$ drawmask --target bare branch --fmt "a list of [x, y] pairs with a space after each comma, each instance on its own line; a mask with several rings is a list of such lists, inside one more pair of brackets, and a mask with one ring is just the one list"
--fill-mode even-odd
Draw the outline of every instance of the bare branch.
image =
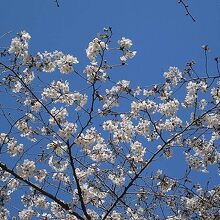
[[183, 1], [185, 0], [178, 0], [178, 3], [182, 5], [184, 8], [187, 16], [191, 16], [190, 17], [194, 23], [195, 21], [196, 23], [196, 20], [192, 15], [189, 10], [189, 6]]
[[59, 2], [58, 0], [55, 0], [56, 6], [59, 7], [60, 7]]

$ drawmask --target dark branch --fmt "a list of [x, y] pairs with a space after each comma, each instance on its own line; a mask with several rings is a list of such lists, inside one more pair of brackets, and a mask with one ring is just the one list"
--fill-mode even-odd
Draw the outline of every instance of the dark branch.
[[190, 17], [194, 23], [195, 21], [196, 23], [196, 19], [193, 17], [188, 8], [188, 5], [183, 1], [185, 0], [178, 0], [178, 3], [182, 5], [184, 8], [187, 16], [191, 16]]
[[77, 213], [71, 210], [70, 210], [69, 206], [60, 200], [56, 197], [49, 193], [50, 192], [45, 191], [41, 188], [31, 182], [30, 181], [23, 178], [17, 174], [12, 170], [7, 167], [7, 166], [0, 162], [0, 168], [5, 171], [9, 173], [15, 177], [17, 179], [24, 182], [28, 185], [49, 198], [54, 201], [61, 206], [64, 210], [68, 211], [79, 219], [84, 220], [84, 218]]
[[103, 218], [103, 220], [105, 220], [111, 212], [125, 195], [126, 195], [127, 191], [132, 187], [134, 182], [138, 179], [141, 174], [152, 162], [166, 146], [167, 146], [175, 139], [186, 131], [197, 122], [207, 114], [211, 112], [213, 110], [219, 106], [219, 104], [217, 104], [212, 108], [208, 110], [208, 111], [204, 113], [199, 117], [194, 120], [180, 132], [173, 136], [169, 141], [165, 142], [159, 150], [151, 157], [141, 169], [131, 180], [128, 185], [124, 188], [124, 190], [121, 194], [115, 201], [111, 207], [110, 207], [106, 213]]
[[82, 189], [81, 188], [79, 180], [77, 176], [75, 167], [72, 154], [71, 150], [71, 146], [70, 148], [69, 144], [68, 142], [68, 152], [70, 161], [70, 165], [71, 165], [74, 178], [76, 182], [78, 194], [80, 203], [81, 203], [81, 205], [83, 212], [88, 220], [91, 220], [91, 218], [89, 214], [88, 215], [87, 210], [84, 202]]
[[55, 0], [56, 6], [59, 7], [60, 7], [58, 0]]

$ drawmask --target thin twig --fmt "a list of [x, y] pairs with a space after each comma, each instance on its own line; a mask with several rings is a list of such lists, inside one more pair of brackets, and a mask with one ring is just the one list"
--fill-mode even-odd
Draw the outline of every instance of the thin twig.
[[219, 57], [217, 57], [215, 58], [217, 71], [219, 76], [220, 76], [219, 63]]
[[155, 153], [146, 163], [138, 173], [133, 177], [129, 183], [124, 189], [124, 190], [121, 194], [115, 201], [112, 205], [108, 210], [102, 219], [105, 220], [118, 203], [124, 196], [127, 192], [130, 187], [134, 185], [132, 184], [138, 179], [140, 175], [151, 163], [165, 147], [169, 145], [173, 140], [182, 134], [186, 131], [193, 125], [197, 122], [207, 114], [220, 105], [218, 104], [215, 105], [215, 106], [206, 112], [201, 115], [201, 116], [197, 118], [188, 125], [180, 132], [174, 135], [173, 137], [163, 144], [161, 148], [156, 152]]
[[209, 77], [208, 70], [208, 61], [207, 50], [205, 50], [205, 68], [206, 76]]
[[60, 7], [58, 0], [55, 0], [56, 6], [59, 7]]
[[187, 16], [191, 16], [190, 17], [194, 23], [195, 21], [196, 23], [196, 19], [193, 17], [188, 8], [188, 5], [182, 0], [178, 0], [178, 3], [182, 5], [184, 8]]
[[38, 186], [34, 184], [29, 180], [23, 178], [16, 173], [12, 170], [7, 167], [6, 165], [1, 162], [0, 163], [0, 168], [14, 176], [17, 179], [21, 181], [22, 181], [42, 194], [46, 196], [57, 203], [59, 205], [65, 210], [68, 211], [79, 219], [84, 220], [84, 219], [81, 215], [74, 211], [69, 208], [68, 204], [67, 204], [63, 202], [55, 196], [48, 192], [43, 190], [43, 189]]
[[1, 36], [0, 35], [0, 40], [4, 37], [12, 32], [13, 31], [9, 31], [5, 33]]

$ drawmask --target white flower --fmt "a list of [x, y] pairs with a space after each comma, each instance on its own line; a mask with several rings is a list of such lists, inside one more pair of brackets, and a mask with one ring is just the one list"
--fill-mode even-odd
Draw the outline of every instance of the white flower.
[[121, 56], [120, 59], [122, 63], [126, 63], [127, 59], [125, 56]]
[[35, 99], [31, 99], [31, 98], [27, 96], [24, 102], [25, 107], [26, 106], [30, 106], [30, 110], [35, 112], [39, 112], [41, 107], [42, 107], [41, 103]]
[[152, 114], [154, 114], [158, 107], [158, 106], [154, 101], [150, 100], [142, 101], [141, 100], [137, 102], [135, 101], [134, 100], [131, 104], [131, 115], [134, 117], [136, 117], [140, 111], [145, 110], [151, 111]]
[[133, 45], [131, 40], [124, 37], [123, 36], [121, 40], [118, 40], [118, 45], [119, 43], [120, 48], [125, 49], [131, 49], [129, 48]]
[[1, 145], [8, 142], [9, 138], [8, 140], [7, 134], [3, 133], [0, 133], [0, 145]]
[[133, 45], [131, 40], [124, 37], [123, 36], [121, 40], [118, 40], [118, 43], [121, 51], [122, 49], [123, 53], [123, 56], [120, 57], [120, 59], [123, 65], [124, 64], [125, 64], [127, 60], [127, 59], [131, 59], [132, 58], [136, 55], [136, 51], [131, 51], [130, 49], [132, 45]]
[[207, 124], [209, 129], [210, 128], [219, 128], [220, 114], [219, 114], [209, 113], [211, 114], [206, 114], [205, 117], [205, 121]]
[[59, 123], [59, 124], [64, 122], [65, 118], [68, 116], [68, 112], [67, 112], [66, 108], [61, 107], [60, 109], [56, 109], [56, 107], [54, 107], [50, 112], [52, 116], [51, 116], [49, 120], [50, 124], [54, 124]]
[[166, 72], [165, 71], [164, 76], [166, 80], [168, 84], [169, 83], [173, 85], [177, 85], [177, 84], [182, 78], [182, 74], [177, 67], [170, 67], [168, 72]]
[[29, 41], [31, 38], [30, 34], [25, 31], [22, 31], [21, 34], [21, 39], [24, 41]]
[[91, 63], [95, 63], [96, 62], [96, 58], [99, 53], [101, 52], [103, 43], [97, 38], [95, 38], [91, 43], [90, 41], [88, 48], [86, 50], [87, 57], [88, 57], [91, 62]]
[[58, 172], [56, 173], [54, 173], [52, 177], [52, 178], [56, 180], [61, 181], [65, 184], [69, 183], [70, 181], [70, 179], [68, 175], [64, 173]]
[[66, 170], [69, 164], [68, 160], [63, 161], [57, 160], [58, 161], [54, 160], [53, 161], [53, 157], [52, 155], [49, 159], [48, 163], [50, 167], [56, 171], [57, 172], [62, 172]]
[[[104, 199], [107, 195], [107, 193], [105, 192], [100, 191], [99, 189], [94, 186], [93, 188], [93, 186], [89, 186], [88, 183], [84, 183], [84, 185], [82, 182], [81, 187], [81, 188], [83, 196], [84, 202], [87, 203], [91, 202], [93, 205], [98, 206], [104, 203]], [[76, 188], [75, 192], [78, 193], [78, 191]]]
[[91, 145], [94, 144], [99, 136], [95, 128], [93, 127], [91, 128], [86, 130], [86, 134], [83, 134], [83, 133], [75, 140], [76, 144], [80, 145], [86, 148], [87, 148]]
[[13, 88], [12, 89], [13, 92], [16, 93], [20, 92], [20, 91], [22, 88], [22, 84], [18, 81], [16, 81]]
[[44, 88], [44, 89], [41, 95], [43, 100], [53, 99], [51, 100], [55, 103], [64, 103], [69, 106], [74, 104], [75, 102], [76, 106], [76, 111], [80, 110], [87, 102], [87, 96], [79, 93], [80, 92], [70, 92], [69, 85], [69, 84], [66, 80], [65, 82], [59, 81], [52, 81], [52, 82], [48, 88]]
[[132, 160], [134, 160], [134, 162], [139, 163], [137, 162], [142, 162], [143, 160], [144, 155], [146, 150], [140, 142], [136, 141], [135, 142], [131, 144], [131, 154], [128, 154], [127, 157], [128, 158]]
[[118, 144], [120, 142], [130, 142], [132, 137], [134, 136], [135, 132], [134, 126], [133, 123], [130, 118], [123, 114], [120, 115], [120, 116], [122, 120], [119, 125], [121, 126], [113, 133], [113, 139], [115, 144]]
[[102, 161], [106, 161], [110, 159], [111, 159], [112, 162], [113, 158], [111, 150], [107, 147], [107, 145], [104, 141], [104, 139], [99, 135], [95, 129], [96, 128], [91, 128], [86, 130], [86, 134], [82, 134], [74, 141], [79, 145], [81, 145], [83, 149], [93, 161], [98, 161], [96, 162]]
[[47, 145], [48, 148], [52, 148], [56, 154], [60, 156], [65, 152], [66, 152], [67, 147], [66, 145], [62, 145], [62, 143], [63, 142], [59, 141], [54, 140], [54, 141], [48, 144]]
[[58, 204], [55, 202], [51, 202], [51, 211], [55, 217], [57, 217], [59, 219], [63, 217], [64, 217], [64, 211], [62, 207]]
[[34, 81], [35, 76], [33, 72], [32, 72], [27, 68], [23, 71], [24, 75], [24, 79], [23, 79], [26, 84], [28, 84], [32, 83], [33, 79]]
[[108, 215], [106, 219], [109, 220], [124, 220], [124, 217], [119, 213], [114, 210], [114, 212], [113, 210], [109, 216]]
[[172, 116], [176, 115], [179, 105], [179, 101], [177, 99], [173, 99], [173, 100], [168, 101], [165, 103], [163, 103], [159, 104], [159, 108], [158, 110], [160, 113], [165, 115], [166, 116]]
[[77, 111], [81, 109], [87, 102], [87, 95], [83, 95], [78, 92], [74, 92], [76, 93], [73, 93], [73, 98], [75, 102], [76, 100], [76, 104], [77, 106], [75, 110]]
[[85, 74], [86, 72], [87, 78], [88, 83], [94, 83], [95, 80], [99, 80], [103, 82], [107, 79], [107, 75], [104, 68], [101, 68], [99, 67], [95, 64], [91, 65], [87, 65], [84, 71]]
[[95, 164], [92, 164], [91, 167], [90, 167], [86, 170], [82, 170], [78, 168], [75, 169], [75, 171], [80, 182], [81, 181], [87, 179], [89, 175], [93, 174], [95, 170]]
[[[24, 119], [22, 119], [18, 121], [17, 122], [15, 126], [18, 127], [16, 128], [22, 132], [21, 137], [28, 137], [33, 134], [32, 127], [28, 126], [28, 124], [26, 120]], [[30, 138], [31, 141], [35, 141], [35, 140], [34, 138]]]
[[114, 120], [108, 120], [104, 122], [103, 125], [103, 129], [106, 130], [110, 131], [111, 132], [117, 131], [119, 123], [118, 121]]
[[8, 153], [10, 153], [13, 157], [19, 154], [23, 151], [23, 144], [16, 145], [17, 143], [17, 142], [13, 137], [12, 140], [11, 138], [7, 144], [8, 145], [7, 147]]
[[28, 209], [25, 209], [20, 212], [19, 213], [19, 218], [22, 220], [31, 220], [33, 216], [34, 216], [38, 215], [36, 213], [32, 208], [33, 207], [28, 207]]
[[212, 96], [216, 103], [217, 105], [220, 101], [220, 89], [218, 88], [212, 88], [211, 93]]
[[204, 110], [208, 103], [207, 102], [205, 99], [201, 99], [203, 100], [200, 100], [199, 105], [200, 109], [203, 110]]
[[0, 219], [3, 220], [8, 220], [9, 212], [7, 209], [1, 206], [0, 207]]
[[37, 171], [35, 176], [34, 176], [37, 181], [41, 182], [45, 179], [48, 174], [46, 170], [44, 169], [40, 170]]
[[192, 210], [196, 209], [197, 205], [199, 205], [198, 201], [198, 197], [194, 196], [195, 197], [189, 198], [185, 197], [181, 199], [185, 202], [184, 203], [185, 207], [190, 210]]
[[94, 161], [98, 161], [96, 162], [103, 161], [108, 161], [109, 159], [113, 159], [112, 157], [112, 153], [111, 151], [104, 142], [100, 141], [99, 140], [97, 144], [93, 146], [92, 150], [89, 150], [88, 148], [87, 153], [88, 153], [90, 158]]
[[143, 215], [144, 209], [142, 207], [138, 206], [138, 209], [134, 211], [129, 207], [128, 207], [126, 211], [127, 211], [127, 215], [128, 215], [130, 220], [147, 220], [147, 219], [143, 217]]
[[118, 166], [118, 173], [112, 173], [108, 175], [108, 177], [113, 183], [114, 184], [120, 186], [124, 184], [125, 180], [125, 175], [123, 169]]
[[19, 181], [15, 179], [10, 179], [8, 182], [7, 186], [9, 187], [12, 192], [15, 191], [19, 184]]
[[91, 215], [92, 220], [98, 220], [99, 218], [99, 216], [94, 210], [88, 209], [87, 212], [90, 217]]
[[187, 91], [187, 94], [185, 98], [184, 103], [182, 103], [183, 107], [185, 107], [192, 106], [192, 105], [195, 101], [198, 96], [197, 93], [197, 92], [200, 88], [204, 93], [206, 91], [208, 87], [207, 83], [203, 82], [205, 81], [201, 81], [198, 83], [199, 82], [194, 82], [190, 81], [187, 85], [186, 87]]
[[22, 58], [24, 60], [22, 61], [28, 60], [28, 43], [31, 37], [30, 36], [26, 31], [23, 31], [17, 35], [19, 36], [12, 39], [10, 47], [8, 51], [10, 52], [8, 53], [13, 53], [17, 56]]
[[59, 134], [64, 140], [68, 140], [71, 136], [72, 135], [77, 131], [77, 124], [68, 122], [64, 122], [66, 123], [62, 124], [62, 129], [59, 130]]
[[65, 94], [68, 94], [69, 92], [69, 84], [66, 80], [65, 82], [59, 81], [52, 81], [52, 82], [48, 88], [44, 88], [43, 92], [42, 93], [42, 99], [47, 100], [47, 99], [51, 99], [55, 100], [55, 102], [61, 101], [61, 97]]
[[140, 135], [146, 136], [148, 133], [150, 129], [150, 121], [142, 119], [141, 117], [140, 119], [137, 126], [135, 126], [135, 131]]
[[27, 159], [25, 159], [22, 165], [18, 164], [16, 167], [18, 175], [25, 179], [27, 179], [33, 176], [35, 172], [36, 168], [35, 163], [34, 161], [31, 161]]
[[4, 181], [2, 182], [8, 181], [9, 178], [11, 174], [5, 171], [3, 171], [0, 167], [0, 181]]
[[159, 186], [161, 191], [163, 192], [167, 192], [171, 190], [175, 185], [176, 184], [175, 180], [169, 178], [162, 174], [162, 170], [157, 170], [157, 172], [155, 176], [155, 178], [159, 179], [159, 181], [157, 185]]
[[105, 95], [104, 100], [103, 109], [110, 109], [114, 107], [114, 106], [118, 106], [118, 93], [122, 92], [126, 93], [130, 91], [129, 84], [130, 86], [130, 81], [122, 80], [123, 81], [118, 81], [116, 85], [111, 88], [110, 90], [108, 89], [104, 90], [106, 91], [106, 97]]
[[63, 54], [63, 52], [57, 51], [57, 50], [53, 52], [49, 52], [45, 51], [44, 53], [38, 53], [36, 57], [34, 58], [36, 65], [36, 67], [40, 70], [47, 72], [54, 72], [57, 66], [60, 71], [60, 72], [65, 74], [69, 73], [73, 71], [73, 65], [79, 63], [76, 57], [73, 56], [68, 54], [68, 55]]
[[58, 60], [57, 63], [59, 69], [61, 73], [69, 73], [73, 71], [73, 64], [75, 64], [79, 63], [79, 62], [76, 57], [74, 57], [68, 54], [69, 55], [65, 55]]
[[46, 209], [48, 208], [49, 204], [50, 203], [46, 201], [46, 197], [42, 195], [38, 194], [36, 194], [33, 199], [34, 201], [35, 206], [39, 208]]
[[39, 101], [35, 101], [31, 103], [31, 108], [30, 106], [31, 111], [38, 112], [39, 112], [41, 107], [42, 107], [41, 103]]

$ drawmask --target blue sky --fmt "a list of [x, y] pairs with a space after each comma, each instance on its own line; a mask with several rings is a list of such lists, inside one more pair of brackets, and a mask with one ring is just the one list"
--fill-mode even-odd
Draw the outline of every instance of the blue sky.
[[77, 56], [80, 62], [78, 67], [81, 71], [88, 62], [85, 52], [88, 44], [103, 27], [110, 26], [113, 28], [113, 42], [124, 36], [132, 39], [134, 44], [133, 48], [137, 51], [137, 55], [134, 59], [130, 61], [128, 66], [124, 68], [119, 68], [112, 71], [112, 77], [117, 80], [124, 79], [131, 80], [132, 84], [145, 86], [154, 83], [163, 82], [163, 72], [167, 70], [169, 66], [178, 66], [182, 71], [186, 62], [193, 59], [197, 61], [197, 67], [202, 76], [204, 69], [204, 54], [200, 46], [207, 43], [211, 49], [209, 56], [209, 63], [214, 65], [213, 57], [220, 56], [220, 45], [219, 41], [220, 37], [220, 2], [217, 0], [209, 1], [203, 0], [190, 2], [190, 11], [196, 19], [196, 23], [191, 21], [190, 17], [185, 16], [184, 8], [174, 0], [170, 1], [159, 0], [155, 1], [137, 0], [139, 1], [119, 0], [106, 1], [100, 0], [59, 0], [60, 7], [58, 8], [53, 0], [24, 0], [20, 1], [8, 0], [2, 3], [2, 18], [0, 21], [0, 35], [12, 30], [12, 32], [1, 40], [2, 45], [9, 45], [11, 39], [18, 31], [25, 30], [30, 33], [32, 37], [30, 47], [32, 52], [60, 50]]
[[[196, 19], [196, 23], [191, 21], [190, 17], [185, 16], [184, 8], [178, 4], [176, 0], [168, 1], [160, 0], [156, 1], [137, 0], [139, 1], [119, 0], [106, 1], [100, 0], [59, 0], [60, 7], [58, 8], [53, 0], [24, 0], [20, 1], [8, 0], [2, 3], [2, 18], [0, 21], [1, 35], [9, 31], [13, 31], [0, 41], [3, 46], [9, 45], [11, 39], [18, 31], [25, 30], [31, 34], [32, 38], [30, 44], [30, 48], [33, 53], [47, 51], [59, 50], [77, 56], [80, 62], [77, 68], [81, 70], [89, 63], [85, 53], [88, 43], [105, 27], [110, 25], [113, 29], [113, 43], [123, 36], [133, 39], [133, 48], [137, 51], [137, 55], [134, 59], [129, 61], [129, 65], [124, 68], [119, 68], [112, 71], [111, 77], [116, 80], [126, 79], [131, 81], [133, 86], [139, 85], [144, 86], [150, 85], [153, 83], [163, 82], [163, 72], [167, 70], [170, 66], [178, 66], [182, 71], [186, 62], [193, 59], [197, 61], [197, 68], [202, 75], [204, 72], [204, 53], [200, 46], [207, 43], [211, 49], [209, 56], [209, 61], [215, 68], [213, 58], [220, 55], [220, 45], [219, 41], [220, 37], [220, 2], [217, 0], [209, 1], [203, 0], [190, 2], [190, 11]], [[77, 86], [78, 82], [72, 81], [72, 87]], [[49, 75], [51, 81], [53, 76]]]
[[[132, 85], [137, 85], [146, 86], [154, 83], [163, 82], [163, 72], [167, 70], [170, 66], [177, 66], [183, 71], [186, 62], [193, 59], [197, 61], [197, 68], [199, 73], [203, 74], [205, 70], [204, 65], [204, 53], [200, 47], [207, 43], [211, 49], [209, 56], [209, 62], [214, 66], [213, 58], [220, 55], [220, 0], [214, 0], [210, 1], [204, 0], [194, 1], [190, 1], [190, 11], [196, 19], [196, 23], [191, 21], [190, 17], [185, 16], [184, 8], [174, 0], [167, 1], [163, 0], [114, 0], [110, 1], [100, 0], [59, 0], [60, 7], [58, 8], [53, 0], [24, 0], [20, 1], [12, 0], [6, 0], [1, 2], [0, 36], [8, 31], [12, 31], [9, 35], [0, 40], [0, 45], [3, 46], [9, 45], [11, 39], [19, 31], [26, 30], [32, 37], [30, 45], [30, 49], [34, 53], [38, 52], [60, 50], [66, 53], [73, 54], [79, 59], [80, 63], [78, 68], [82, 70], [89, 62], [86, 57], [85, 50], [88, 44], [104, 27], [109, 26], [113, 27], [113, 42], [115, 42], [123, 36], [132, 39], [134, 45], [133, 49], [137, 51], [137, 55], [134, 59], [129, 61], [129, 65], [124, 68], [115, 69], [112, 73], [112, 77], [117, 80], [124, 79], [131, 80]], [[174, 163], [178, 164], [178, 158], [176, 158]]]
[[[220, 40], [220, 2], [217, 0], [208, 1], [204, 0], [190, 2], [190, 10], [197, 20], [194, 24], [190, 18], [185, 16], [185, 12], [183, 7], [177, 3], [177, 0], [168, 1], [160, 0], [155, 1], [137, 0], [139, 1], [119, 0], [106, 1], [100, 0], [61, 0], [59, 9], [52, 0], [23, 0], [21, 1], [9, 0], [1, 2], [2, 10], [2, 19], [0, 20], [1, 34], [11, 30], [13, 32], [8, 38], [8, 42], [15, 33], [24, 30], [28, 31], [32, 36], [31, 45], [31, 50], [36, 51], [53, 50], [57, 49], [77, 56], [81, 63], [81, 69], [87, 61], [85, 54], [85, 50], [90, 40], [105, 26], [111, 26], [114, 32], [113, 41], [117, 41], [120, 37], [124, 36], [132, 39], [134, 44], [134, 48], [138, 53], [134, 60], [131, 61], [128, 67], [122, 70], [115, 70], [120, 79], [130, 79], [135, 85], [142, 84], [148, 85], [162, 80], [162, 74], [170, 66], [177, 66], [183, 69], [185, 64], [188, 60], [194, 59], [203, 65], [204, 59], [203, 52], [200, 45], [208, 44], [213, 51], [210, 55], [210, 59], [219, 55], [220, 47], [219, 38]], [[202, 65], [200, 71], [205, 71]]]

